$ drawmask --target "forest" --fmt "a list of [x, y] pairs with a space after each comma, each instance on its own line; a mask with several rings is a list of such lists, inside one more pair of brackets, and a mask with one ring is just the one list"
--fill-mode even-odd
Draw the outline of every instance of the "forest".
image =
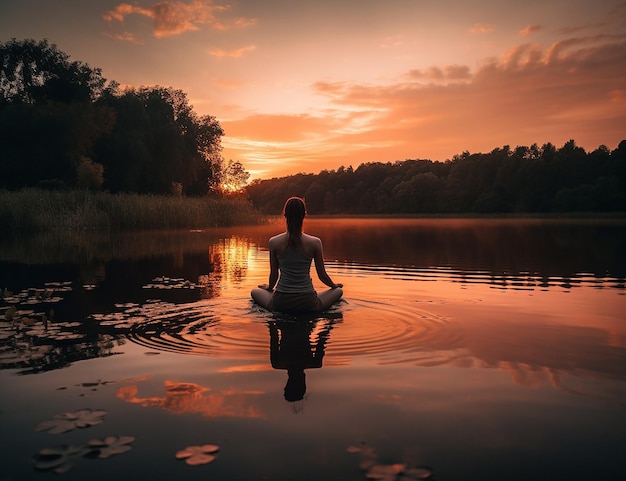
[[79, 61], [71, 61], [68, 55], [46, 40], [12, 40], [0, 45], [0, 189], [14, 190], [32, 187], [54, 190], [81, 189], [148, 194], [171, 194], [202, 195], [219, 191], [224, 184], [244, 185], [249, 175], [238, 162], [225, 162], [221, 154], [221, 138], [224, 133], [218, 121], [212, 116], [200, 116], [195, 113], [184, 92], [170, 87], [142, 87], [121, 90], [117, 82], [105, 80], [100, 69]]
[[426, 159], [363, 163], [355, 169], [351, 166], [309, 174], [305, 173], [247, 183], [249, 175], [239, 161], [224, 161], [220, 139], [225, 134], [216, 118], [196, 115], [183, 91], [168, 87], [145, 87], [121, 89], [117, 82], [105, 80], [100, 69], [72, 59], [46, 40], [12, 40], [0, 45], [0, 189], [15, 191], [27, 188], [93, 191], [120, 193], [196, 196], [224, 194], [226, 185], [246, 196], [259, 211], [268, 214], [278, 214], [286, 198], [293, 195], [304, 196], [311, 214], [352, 214], [359, 215], [408, 214], [609, 212], [626, 212], [626, 139], [613, 150], [604, 145], [588, 153], [572, 139], [559, 148], [552, 144], [494, 148], [490, 153], [461, 153], [446, 161], [434, 161]]
[[299, 174], [285, 177], [254, 181], [246, 187], [247, 194], [255, 207], [268, 214], [278, 214], [287, 196], [296, 195], [306, 198], [308, 211], [313, 214], [420, 214], [497, 213], [626, 212], [626, 139], [613, 151], [603, 145], [588, 153], [571, 139], [559, 149], [552, 144], [496, 148], [489, 153], [463, 153], [448, 161], [414, 160], [363, 163], [356, 168], [342, 166], [336, 170], [324, 170], [317, 174]]

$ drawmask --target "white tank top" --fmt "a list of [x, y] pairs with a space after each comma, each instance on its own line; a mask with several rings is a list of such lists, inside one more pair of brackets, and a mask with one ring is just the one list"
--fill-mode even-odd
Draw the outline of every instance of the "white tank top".
[[300, 247], [288, 246], [284, 253], [278, 259], [279, 269], [280, 275], [276, 291], [286, 293], [302, 293], [314, 291], [313, 284], [310, 273], [312, 258], [307, 257]]

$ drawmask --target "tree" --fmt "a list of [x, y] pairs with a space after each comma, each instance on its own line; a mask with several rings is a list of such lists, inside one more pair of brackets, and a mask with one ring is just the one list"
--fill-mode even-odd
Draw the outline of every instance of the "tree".
[[95, 100], [106, 90], [106, 80], [102, 77], [100, 69], [94, 69], [82, 62], [69, 60], [69, 55], [59, 50], [55, 44], [49, 44], [47, 40], [37, 41], [31, 39], [19, 41], [14, 38], [0, 46], [0, 104], [13, 102], [36, 103], [48, 101], [84, 101]]
[[72, 62], [67, 55], [45, 40], [38, 42], [31, 40], [18, 41], [14, 39], [0, 46], [0, 151], [4, 152], [0, 159], [0, 165], [3, 174], [0, 186], [7, 188], [18, 188], [26, 186], [44, 186], [67, 187], [77, 186], [80, 174], [79, 167], [83, 158], [92, 158], [94, 143], [109, 132], [113, 121], [110, 112], [95, 105], [92, 101], [100, 96], [108, 88], [114, 88], [114, 84], [107, 85], [99, 69], [94, 69], [81, 62]]
[[221, 172], [221, 185], [224, 190], [228, 192], [237, 192], [241, 191], [248, 181], [250, 174], [244, 168], [241, 162], [230, 159]]
[[102, 165], [94, 162], [90, 159], [86, 157], [82, 157], [77, 167], [77, 183], [78, 188], [97, 190], [101, 188], [103, 183], [103, 172], [104, 170]]
[[46, 40], [12, 40], [0, 46], [0, 182], [0, 188], [18, 188], [29, 186], [79, 187], [97, 188], [101, 186], [112, 191], [128, 191], [142, 193], [171, 193], [173, 184], [180, 185], [186, 194], [205, 194], [210, 190], [219, 191], [220, 173], [224, 167], [221, 144], [222, 128], [213, 116], [196, 116], [184, 92], [172, 88], [144, 87], [120, 91], [117, 82], [107, 82], [99, 71], [80, 61], [71, 61], [68, 55]]
[[322, 171], [318, 174], [302, 174], [253, 182], [245, 189], [254, 206], [267, 213], [278, 214], [283, 201], [290, 195], [304, 195], [316, 213], [367, 214], [394, 213], [444, 213], [477, 212], [481, 213], [587, 211], [626, 211], [625, 179], [626, 171], [626, 141], [621, 142], [616, 150], [612, 151], [603, 146], [588, 154], [571, 140], [558, 150], [551, 144], [525, 146], [497, 148], [486, 154], [464, 152], [445, 162], [434, 162], [427, 160], [409, 160], [390, 163], [371, 162], [362, 164], [355, 170], [341, 167], [335, 171]]
[[185, 92], [171, 88], [157, 87], [143, 87], [136, 89], [128, 89], [120, 94], [106, 95], [98, 102], [115, 111], [115, 124], [110, 135], [98, 143], [98, 158], [105, 168], [105, 187], [113, 191], [126, 191], [163, 194], [172, 192], [172, 183], [182, 184], [185, 194], [198, 195], [205, 194], [210, 190], [218, 190], [223, 160], [221, 156], [221, 138], [223, 131], [215, 118], [210, 116], [198, 117], [189, 104]]

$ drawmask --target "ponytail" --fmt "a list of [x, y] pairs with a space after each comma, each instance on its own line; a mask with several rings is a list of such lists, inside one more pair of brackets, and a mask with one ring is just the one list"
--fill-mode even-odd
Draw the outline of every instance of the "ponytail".
[[287, 223], [288, 241], [288, 245], [296, 246], [300, 245], [301, 240], [303, 220], [306, 214], [306, 208], [304, 199], [297, 197], [291, 197], [286, 202], [284, 206], [283, 213]]

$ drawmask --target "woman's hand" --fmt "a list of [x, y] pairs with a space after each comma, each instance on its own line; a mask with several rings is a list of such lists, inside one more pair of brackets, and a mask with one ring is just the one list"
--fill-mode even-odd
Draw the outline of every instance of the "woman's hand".
[[339, 288], [343, 288], [343, 284], [341, 283], [337, 283], [335, 284], [331, 287], [332, 289]]
[[260, 288], [271, 292], [272, 290], [272, 288], [268, 285], [270, 284], [259, 284], [258, 287]]

